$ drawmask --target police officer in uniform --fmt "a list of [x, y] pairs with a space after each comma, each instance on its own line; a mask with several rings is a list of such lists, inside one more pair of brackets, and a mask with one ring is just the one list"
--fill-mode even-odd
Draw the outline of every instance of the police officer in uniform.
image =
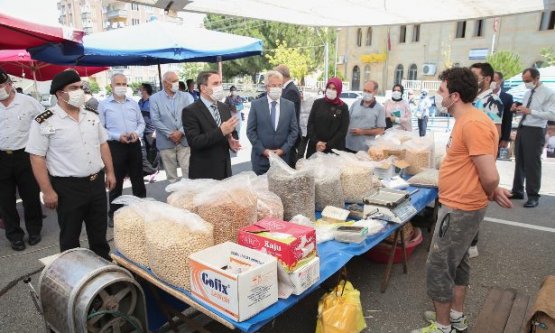
[[67, 70], [56, 75], [52, 81], [50, 93], [56, 95], [58, 104], [35, 118], [31, 127], [26, 151], [31, 154], [31, 162], [33, 171], [44, 197], [44, 203], [46, 207], [57, 210], [60, 229], [60, 249], [63, 251], [80, 246], [79, 239], [82, 223], [85, 223], [90, 249], [103, 258], [108, 259], [110, 249], [106, 239], [107, 221], [107, 202], [105, 186], [112, 191], [115, 185], [115, 178], [110, 151], [107, 142], [107, 135], [100, 122], [98, 115], [83, 108], [85, 100], [81, 79], [76, 71]]
[[30, 245], [35, 245], [41, 241], [40, 233], [42, 228], [42, 213], [39, 188], [33, 176], [29, 155], [25, 150], [28, 138], [28, 131], [34, 118], [45, 109], [32, 97], [16, 92], [8, 75], [0, 68], [0, 126], [2, 130], [0, 134], [0, 214], [5, 222], [6, 237], [10, 241], [12, 249], [19, 251], [25, 250], [24, 232], [20, 225], [20, 219], [16, 206], [16, 187], [23, 202], [25, 223], [29, 237], [28, 241]]

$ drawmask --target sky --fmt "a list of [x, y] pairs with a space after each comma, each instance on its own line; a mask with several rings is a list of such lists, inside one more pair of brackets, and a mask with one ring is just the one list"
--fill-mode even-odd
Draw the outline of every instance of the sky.
[[[58, 20], [59, 14], [57, 7], [57, 0], [0, 0], [0, 7], [2, 12], [8, 15], [23, 19], [29, 21], [49, 25], [59, 26]], [[189, 13], [180, 13], [179, 16], [184, 17], [184, 24], [198, 27], [203, 19], [204, 15]]]

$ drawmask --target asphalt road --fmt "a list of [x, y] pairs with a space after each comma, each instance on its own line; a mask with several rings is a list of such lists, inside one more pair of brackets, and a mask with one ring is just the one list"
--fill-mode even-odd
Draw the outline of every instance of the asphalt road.
[[[489, 208], [486, 219], [481, 228], [479, 248], [480, 256], [472, 260], [471, 284], [466, 301], [466, 312], [472, 322], [476, 317], [490, 287], [514, 288], [527, 295], [535, 295], [544, 276], [555, 273], [555, 161], [545, 160], [543, 166], [543, 194], [538, 208], [528, 209], [522, 207], [523, 201], [516, 201], [513, 209], [503, 209], [493, 204]], [[409, 261], [409, 273], [403, 274], [401, 265], [395, 265], [389, 287], [384, 294], [380, 293], [379, 288], [385, 265], [371, 263], [364, 257], [356, 257], [347, 265], [350, 278], [356, 288], [360, 289], [363, 308], [368, 327], [364, 332], [404, 332], [423, 325], [422, 312], [432, 308], [431, 302], [426, 295], [424, 266], [427, 254], [425, 245], [430, 235], [424, 230], [424, 244], [416, 249]], [[58, 252], [58, 229], [55, 212], [45, 209], [47, 217], [44, 221], [43, 239], [41, 243], [22, 252], [13, 252], [4, 236], [0, 236], [0, 290], [13, 280], [41, 268], [38, 259]], [[43, 331], [43, 323], [32, 302], [26, 286], [20, 282], [0, 297], [0, 333], [34, 333]], [[301, 302], [261, 330], [266, 333], [291, 332], [314, 332], [318, 300], [324, 291], [320, 290], [308, 296]], [[513, 171], [513, 162], [497, 162], [502, 184], [510, 185]], [[164, 201], [166, 195], [163, 191], [165, 180], [147, 185], [148, 195]], [[250, 169], [250, 164], [239, 157], [235, 158], [234, 172]], [[208, 327], [214, 332], [229, 332], [224, 327], [212, 322]], [[337, 281], [332, 278], [326, 284], [331, 286]], [[34, 274], [32, 280], [36, 284], [39, 274]], [[83, 241], [81, 246], [87, 246], [87, 242]], [[181, 332], [190, 332], [185, 327]]]

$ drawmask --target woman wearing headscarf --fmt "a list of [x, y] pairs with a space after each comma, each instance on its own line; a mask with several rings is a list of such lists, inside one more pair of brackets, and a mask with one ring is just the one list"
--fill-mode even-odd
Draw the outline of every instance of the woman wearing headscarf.
[[384, 106], [385, 110], [386, 118], [386, 128], [390, 128], [392, 127], [408, 131], [412, 131], [412, 116], [410, 108], [407, 102], [402, 98], [404, 90], [403, 85], [397, 84], [392, 87], [392, 99], [387, 101]]
[[307, 150], [307, 158], [318, 151], [328, 153], [333, 149], [345, 150], [345, 138], [348, 130], [349, 122], [349, 113], [347, 105], [339, 98], [342, 90], [342, 83], [340, 79], [335, 77], [328, 80], [324, 94], [324, 97], [314, 101], [310, 113], [307, 126], [307, 136], [309, 139]]

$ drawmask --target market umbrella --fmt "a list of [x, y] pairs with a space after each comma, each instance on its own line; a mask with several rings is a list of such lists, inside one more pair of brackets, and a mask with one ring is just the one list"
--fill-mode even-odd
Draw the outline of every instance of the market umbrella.
[[81, 42], [84, 32], [67, 27], [56, 27], [39, 24], [15, 18], [0, 12], [0, 49], [4, 50], [9, 49], [25, 49], [42, 45], [48, 43], [72, 42], [77, 43]]
[[64, 42], [60, 43], [52, 43], [29, 49], [32, 58], [46, 62], [63, 65], [108, 66], [151, 65], [166, 63], [195, 62], [215, 62], [262, 54], [262, 41], [254, 38], [197, 28], [186, 28], [180, 25], [165, 22], [153, 21], [151, 22], [84, 36], [82, 44]]

